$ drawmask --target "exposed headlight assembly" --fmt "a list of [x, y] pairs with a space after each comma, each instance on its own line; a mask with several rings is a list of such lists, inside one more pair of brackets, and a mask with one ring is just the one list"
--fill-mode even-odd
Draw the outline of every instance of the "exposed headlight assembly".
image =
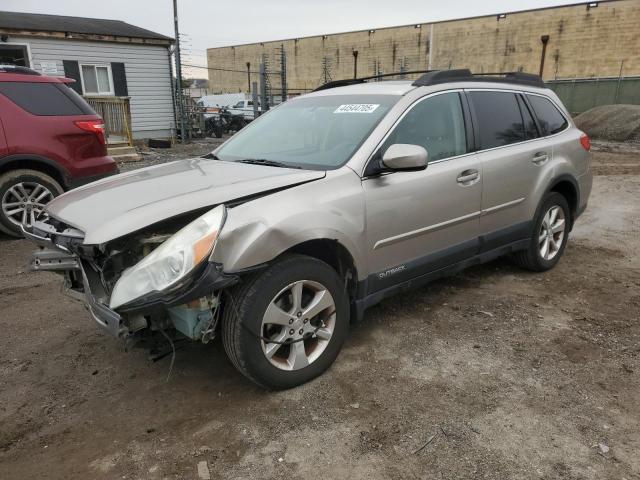
[[113, 290], [110, 301], [110, 308], [116, 308], [151, 292], [165, 290], [173, 286], [181, 280], [197, 266], [209, 257], [214, 247], [225, 218], [225, 206], [220, 205], [195, 220], [173, 235], [134, 266], [124, 271]]

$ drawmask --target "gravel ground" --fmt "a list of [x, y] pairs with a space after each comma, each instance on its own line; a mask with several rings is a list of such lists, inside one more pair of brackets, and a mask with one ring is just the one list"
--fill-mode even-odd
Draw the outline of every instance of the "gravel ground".
[[135, 147], [141, 157], [139, 161], [120, 163], [120, 171], [124, 172], [171, 161], [192, 157], [202, 156], [212, 151], [230, 136], [225, 135], [222, 139], [210, 138], [198, 139], [186, 144], [176, 144], [171, 148], [167, 149], [155, 148], [150, 148], [146, 146], [141, 146]]
[[617, 105], [604, 105], [593, 108], [575, 117], [574, 120], [577, 126], [588, 134], [591, 138], [602, 140], [622, 142], [629, 141], [640, 142], [640, 105], [636, 105], [619, 104]]
[[622, 165], [640, 161], [637, 151], [606, 145], [595, 148], [594, 168], [598, 171], [589, 207], [576, 226], [563, 259], [555, 269], [543, 274], [526, 273], [502, 259], [388, 300], [367, 312], [364, 323], [354, 329], [335, 365], [319, 379], [287, 392], [268, 393], [256, 388], [231, 367], [218, 341], [180, 351], [170, 378], [168, 358], [153, 364], [141, 350], [124, 353], [116, 342], [99, 334], [81, 305], [60, 294], [61, 280], [54, 274], [32, 274], [24, 267], [32, 247], [25, 241], [0, 238], [0, 326], [0, 479], [196, 479], [205, 461], [212, 478], [274, 478], [433, 479], [640, 479], [640, 255], [640, 172]]

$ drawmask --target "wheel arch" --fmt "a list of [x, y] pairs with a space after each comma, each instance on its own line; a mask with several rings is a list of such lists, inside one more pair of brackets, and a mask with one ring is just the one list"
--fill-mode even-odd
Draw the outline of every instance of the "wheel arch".
[[322, 261], [331, 266], [338, 274], [345, 284], [351, 301], [355, 298], [358, 275], [358, 270], [354, 258], [349, 250], [341, 243], [337, 239], [323, 238], [319, 238], [305, 241], [297, 244], [286, 250], [283, 254], [292, 253], [296, 253], [312, 257]]
[[570, 175], [566, 174], [556, 178], [551, 182], [547, 192], [556, 192], [564, 196], [569, 205], [571, 217], [571, 228], [577, 215], [578, 207], [580, 203], [580, 191], [578, 183], [575, 178]]
[[25, 169], [35, 170], [50, 176], [60, 184], [65, 189], [67, 189], [69, 175], [59, 164], [47, 158], [36, 155], [19, 154], [17, 155], [11, 155], [0, 159], [0, 175], [14, 170]]

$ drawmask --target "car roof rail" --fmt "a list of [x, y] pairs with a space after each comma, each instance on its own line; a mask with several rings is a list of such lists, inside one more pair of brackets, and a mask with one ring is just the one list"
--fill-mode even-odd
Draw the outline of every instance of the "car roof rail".
[[369, 80], [372, 80], [390, 77], [394, 76], [398, 76], [414, 74], [423, 74], [431, 71], [429, 70], [418, 70], [414, 71], [405, 71], [389, 73], [357, 78], [332, 81], [326, 83], [320, 86], [313, 90], [313, 92], [344, 86], [352, 85], [357, 84], [364, 83]]
[[27, 67], [14, 65], [10, 64], [0, 64], [0, 72], [7, 73], [11, 73], [31, 75], [41, 75], [41, 73], [37, 71]]
[[452, 82], [490, 82], [516, 84], [545, 88], [544, 82], [539, 75], [521, 72], [472, 73], [469, 69], [455, 69], [451, 70], [442, 70], [427, 72], [411, 84], [417, 87], [435, 85]]

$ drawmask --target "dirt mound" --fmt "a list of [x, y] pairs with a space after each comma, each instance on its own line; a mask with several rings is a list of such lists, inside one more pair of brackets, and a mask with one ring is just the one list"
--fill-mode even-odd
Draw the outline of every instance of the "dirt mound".
[[577, 126], [588, 134], [592, 138], [613, 141], [640, 141], [640, 105], [606, 105], [593, 108], [577, 116], [574, 120]]

